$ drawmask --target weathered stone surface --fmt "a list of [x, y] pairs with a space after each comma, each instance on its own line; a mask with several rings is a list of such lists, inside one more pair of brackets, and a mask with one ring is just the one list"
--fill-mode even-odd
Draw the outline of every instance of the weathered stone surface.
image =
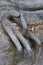
[[15, 49], [15, 45], [13, 50], [13, 45], [6, 33], [4, 31], [0, 22], [0, 65], [16, 65], [17, 61], [17, 58], [16, 60], [17, 56], [16, 57], [15, 59], [15, 54], [16, 54], [14, 50]]
[[[33, 62], [34, 59], [34, 55], [33, 58], [31, 57], [30, 58], [24, 55], [23, 56], [25, 56], [25, 57], [22, 57], [22, 60], [20, 58], [19, 63], [17, 58], [17, 55], [16, 54], [17, 51], [15, 49], [17, 49], [15, 48], [15, 45], [13, 46], [13, 44], [12, 41], [9, 38], [8, 35], [4, 31], [1, 24], [0, 24], [0, 65], [31, 65], [32, 62]], [[40, 11], [34, 11], [34, 12], [32, 11], [31, 13], [30, 11], [22, 11], [23, 14], [24, 14], [25, 20], [29, 23], [29, 30], [32, 31], [40, 40], [43, 43], [43, 10], [40, 10]], [[34, 0], [34, 1], [33, 0], [28, 0], [30, 4], [28, 4], [30, 7], [33, 7], [34, 6], [34, 7], [37, 7], [37, 6], [39, 7], [40, 5], [43, 5], [43, 0]], [[41, 50], [41, 53], [40, 56], [37, 62], [35, 63], [35, 65], [43, 65], [43, 45]], [[20, 5], [23, 4], [24, 2], [20, 2]], [[2, 2], [2, 4], [5, 4], [6, 5], [6, 2], [4, 3]], [[34, 6], [34, 5], [37, 5], [37, 6]], [[2, 10], [2, 13], [4, 10]], [[42, 22], [42, 23], [39, 23], [39, 22]], [[0, 1], [2, 1], [2, 0], [0, 0]], [[1, 11], [1, 8], [0, 8]], [[6, 8], [5, 8], [6, 11]], [[7, 3], [8, 4], [8, 2]], [[8, 9], [10, 9], [8, 8]], [[14, 47], [12, 48], [12, 47]], [[18, 64], [17, 63], [18, 62]], [[15, 0], [14, 1], [15, 1]], [[16, 0], [17, 1], [17, 0]], [[1, 3], [1, 2], [0, 2]], [[40, 3], [41, 3], [41, 4]], [[40, 4], [40, 5], [39, 4]], [[13, 8], [13, 7], [12, 7]], [[19, 21], [20, 21], [20, 20]], [[40, 21], [39, 21], [40, 20]], [[0, 23], [1, 23], [1, 22]], [[31, 43], [32, 43], [32, 42]], [[21, 60], [21, 61], [20, 60]]]
[[22, 11], [22, 13], [23, 13], [26, 20], [28, 21], [39, 20], [43, 20], [43, 10], [38, 10], [40, 11]]
[[[23, 57], [21, 61], [19, 61], [19, 63], [17, 63], [18, 60], [17, 60], [17, 56], [14, 55], [15, 54], [15, 47], [12, 49], [13, 46], [10, 40], [4, 31], [1, 25], [0, 25], [0, 63], [1, 65], [15, 65], [16, 64], [16, 65], [31, 65], [32, 62], [33, 62], [33, 59], [34, 59], [34, 55], [33, 58], [32, 57], [29, 58], [29, 57], [26, 56], [24, 58]], [[30, 23], [30, 27], [29, 28], [43, 42], [43, 25], [39, 25], [37, 26], [37, 25], [35, 25], [35, 23]], [[43, 52], [43, 50], [41, 51], [42, 54], [41, 55], [42, 58], [39, 57], [39, 60], [40, 62], [37, 62], [37, 64], [39, 64], [40, 65], [40, 62], [42, 62], [41, 64], [43, 64], [42, 60], [43, 61], [43, 53], [42, 52]], [[31, 26], [31, 24], [34, 24], [34, 25]], [[43, 49], [43, 46], [42, 46], [42, 49]], [[3, 59], [5, 60], [3, 61]], [[30, 60], [30, 59], [32, 59]], [[37, 21], [38, 22], [38, 21]], [[17, 51], [16, 52], [17, 52]], [[35, 64], [36, 64], [36, 63]]]
[[41, 0], [28, 0], [22, 1], [24, 0], [20, 1], [22, 0], [18, 1], [19, 0], [14, 1], [16, 0], [11, 0], [11, 2], [16, 3], [17, 7], [18, 5], [20, 9], [25, 10], [39, 10], [43, 9], [43, 0], [39, 1]]

